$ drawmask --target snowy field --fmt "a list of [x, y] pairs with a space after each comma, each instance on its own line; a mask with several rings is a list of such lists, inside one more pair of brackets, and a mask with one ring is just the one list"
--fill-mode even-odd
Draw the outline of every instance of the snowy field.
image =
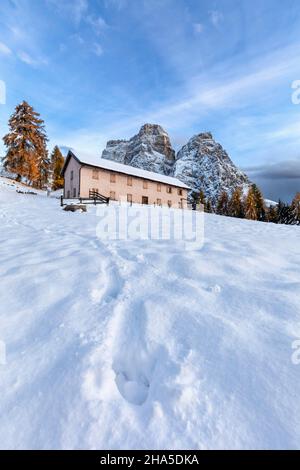
[[0, 447], [15, 449], [94, 449], [163, 448], [167, 449], [300, 448], [300, 366], [292, 363], [292, 342], [300, 336], [300, 227], [280, 226], [209, 215], [205, 215], [205, 242], [202, 250], [186, 251], [174, 242], [159, 241], [103, 242], [96, 237], [97, 217], [95, 207], [88, 207], [88, 213], [67, 213], [62, 211], [57, 200], [39, 196], [18, 194], [2, 177], [0, 184], [0, 340], [6, 344], [6, 364], [0, 362]]

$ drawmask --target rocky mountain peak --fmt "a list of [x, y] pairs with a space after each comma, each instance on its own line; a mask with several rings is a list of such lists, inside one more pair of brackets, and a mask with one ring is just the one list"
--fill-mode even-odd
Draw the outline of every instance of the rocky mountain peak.
[[207, 198], [211, 199], [212, 205], [216, 203], [222, 191], [226, 191], [230, 196], [236, 187], [247, 187], [250, 183], [248, 177], [234, 165], [227, 153], [219, 143], [215, 141], [211, 132], [202, 132], [192, 137], [179, 151], [176, 156], [167, 133], [161, 126], [156, 124], [147, 123], [142, 126], [137, 134], [128, 140], [121, 139], [108, 141], [102, 157], [150, 171], [174, 176], [185, 183], [191, 188], [190, 197], [197, 194], [202, 188]]
[[168, 136], [168, 135], [164, 129], [160, 125], [156, 124], [152, 124], [146, 123], [140, 129], [138, 135], [142, 136], [142, 135], [146, 134], [147, 135], [164, 135]]
[[250, 184], [248, 177], [240, 170], [236, 167], [226, 152], [220, 144], [216, 142], [210, 132], [206, 132], [193, 136], [179, 151], [176, 156], [176, 161], [174, 167], [174, 176], [178, 178], [192, 188], [192, 192], [196, 194], [202, 189], [207, 197], [215, 204], [222, 191], [226, 191], [229, 195], [238, 187], [244, 187]]
[[111, 140], [107, 141], [107, 146], [114, 146], [122, 143], [126, 143], [127, 141], [124, 139], [117, 139], [115, 140]]
[[213, 140], [213, 136], [211, 132], [204, 132], [200, 133], [193, 137], [192, 139], [201, 140]]
[[141, 128], [137, 134], [128, 140], [112, 140], [107, 143], [106, 149], [102, 152], [102, 157], [120, 162], [129, 165], [164, 174], [170, 174], [174, 165], [175, 157], [175, 152], [172, 148], [168, 133], [159, 125], [146, 123]]

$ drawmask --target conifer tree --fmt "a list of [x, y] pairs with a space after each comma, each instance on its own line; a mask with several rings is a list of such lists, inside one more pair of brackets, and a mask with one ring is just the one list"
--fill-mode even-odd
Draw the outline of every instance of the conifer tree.
[[277, 206], [277, 223], [280, 224], [284, 224], [286, 223], [287, 213], [287, 208], [285, 203], [279, 199]]
[[210, 213], [212, 213], [212, 211], [213, 213], [212, 206], [210, 199], [207, 199], [205, 206], [205, 212]]
[[292, 212], [294, 219], [294, 224], [299, 225], [300, 225], [300, 192], [297, 192], [292, 202], [291, 207]]
[[277, 207], [277, 211], [278, 223], [281, 223], [280, 218], [282, 212], [284, 207], [284, 205], [283, 200], [282, 202], [280, 198], [278, 201]]
[[292, 209], [292, 207], [288, 204], [283, 203], [282, 201], [279, 201], [278, 206], [278, 223], [283, 224], [288, 224], [286, 225], [294, 224], [294, 215]]
[[242, 218], [244, 217], [244, 209], [242, 199], [242, 189], [240, 188], [236, 188], [233, 193], [228, 206], [228, 214], [233, 217]]
[[229, 205], [229, 200], [228, 195], [226, 191], [223, 191], [220, 196], [218, 200], [216, 209], [216, 213], [220, 215], [228, 215]]
[[192, 191], [190, 196], [191, 198], [191, 202], [193, 210], [196, 210], [198, 197], [198, 193], [196, 191]]
[[202, 189], [201, 189], [198, 196], [197, 201], [198, 204], [202, 204], [205, 208], [206, 202], [205, 195]]
[[61, 175], [61, 173], [64, 163], [64, 158], [58, 146], [55, 146], [52, 152], [51, 157], [52, 180], [52, 189], [55, 190], [62, 188], [63, 188], [64, 184], [64, 179]]
[[257, 220], [257, 212], [256, 199], [254, 191], [252, 186], [248, 189], [248, 193], [246, 197], [244, 205], [245, 217], [248, 219], [253, 220]]
[[257, 219], [263, 221], [266, 219], [266, 211], [265, 202], [262, 194], [260, 190], [257, 186], [256, 184], [252, 184], [252, 187], [255, 198], [257, 211]]
[[24, 100], [22, 103], [16, 106], [15, 111], [9, 119], [9, 133], [2, 138], [7, 149], [6, 155], [4, 158], [4, 167], [9, 171], [16, 174], [18, 179], [25, 178], [28, 183], [41, 189], [47, 181], [49, 174], [50, 164], [46, 144], [48, 139], [45, 132], [44, 123], [39, 114]]
[[206, 198], [205, 194], [202, 189], [201, 191], [200, 189], [197, 200], [197, 204], [199, 204], [203, 205], [203, 208], [204, 212], [208, 213], [212, 212], [212, 208], [210, 200]]
[[275, 206], [271, 205], [268, 210], [267, 213], [267, 218], [268, 222], [274, 223], [278, 223], [278, 211], [277, 206]]

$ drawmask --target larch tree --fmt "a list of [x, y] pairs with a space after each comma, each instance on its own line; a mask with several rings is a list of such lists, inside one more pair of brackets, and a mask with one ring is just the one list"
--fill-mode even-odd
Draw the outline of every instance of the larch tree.
[[299, 225], [300, 225], [300, 192], [297, 192], [292, 202], [291, 207], [292, 212], [294, 219], [294, 224]]
[[64, 183], [64, 179], [61, 173], [64, 163], [64, 158], [58, 146], [55, 146], [52, 152], [51, 157], [52, 180], [52, 189], [55, 190], [63, 188]]
[[16, 174], [19, 181], [23, 177], [29, 184], [42, 189], [48, 181], [50, 166], [50, 162], [46, 145], [48, 140], [45, 131], [44, 122], [36, 111], [24, 100], [22, 103], [16, 106], [15, 111], [9, 119], [9, 133], [4, 136], [3, 140], [7, 150], [4, 160], [4, 167], [9, 171]]
[[256, 184], [252, 184], [252, 187], [255, 198], [257, 211], [257, 219], [262, 221], [266, 220], [266, 208], [264, 198], [261, 191], [260, 190], [257, 186]]
[[220, 196], [217, 203], [216, 209], [216, 213], [220, 215], [228, 215], [228, 211], [229, 201], [228, 195], [226, 191], [223, 191]]
[[242, 193], [242, 189], [238, 187], [234, 190], [228, 205], [228, 214], [233, 217], [242, 218], [244, 217], [244, 209], [242, 199], [243, 194]]
[[274, 223], [278, 223], [278, 210], [277, 206], [271, 205], [267, 211], [267, 218], [268, 222]]
[[248, 191], [244, 204], [245, 217], [248, 219], [253, 220], [257, 220], [257, 211], [255, 194], [252, 186], [251, 186]]

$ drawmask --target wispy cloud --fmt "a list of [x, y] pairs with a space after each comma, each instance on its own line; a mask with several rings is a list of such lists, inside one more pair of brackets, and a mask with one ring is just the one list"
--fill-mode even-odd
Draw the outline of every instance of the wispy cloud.
[[267, 138], [274, 141], [289, 139], [298, 139], [300, 143], [300, 120], [298, 120], [290, 123], [279, 128], [273, 130], [266, 135]]
[[72, 2], [70, 2], [70, 6], [75, 22], [78, 23], [82, 20], [83, 16], [86, 12], [88, 9], [88, 0], [72, 0]]
[[105, 3], [106, 8], [112, 7], [118, 9], [116, 10], [120, 10], [126, 6], [128, 2], [128, 0], [104, 0], [104, 5]]
[[217, 10], [212, 10], [214, 11], [210, 11], [209, 14], [210, 20], [213, 25], [213, 26], [217, 28], [220, 25], [224, 18], [223, 13]]
[[87, 15], [86, 22], [90, 25], [91, 25], [96, 34], [100, 35], [101, 34], [108, 28], [108, 26], [105, 20], [100, 16], [94, 17], [96, 16], [89, 15], [88, 17]]
[[225, 83], [220, 83], [219, 79], [215, 84], [211, 79], [207, 81], [202, 76], [198, 76], [193, 82], [193, 88], [194, 90], [192, 94], [160, 108], [154, 115], [158, 118], [166, 118], [176, 116], [176, 121], [182, 125], [177, 115], [184, 116], [184, 120], [189, 116], [195, 119], [195, 112], [198, 119], [200, 114], [204, 114], [210, 109], [226, 107], [232, 108], [237, 107], [244, 107], [250, 104], [254, 94], [258, 95], [269, 84], [268, 92], [271, 92], [271, 84], [273, 86], [285, 77], [288, 76], [299, 68], [296, 59], [295, 48], [293, 48], [293, 54], [289, 56], [287, 50], [281, 51], [280, 57], [266, 57], [263, 59], [264, 65], [263, 69], [259, 61], [242, 74], [233, 73], [233, 77], [225, 79], [225, 73], [223, 79]]
[[99, 57], [102, 56], [103, 52], [104, 52], [102, 46], [98, 43], [94, 43], [94, 45], [93, 50], [95, 54]]
[[20, 60], [28, 65], [35, 65], [36, 63], [34, 59], [27, 53], [22, 51], [21, 50], [18, 54], [18, 56]]
[[73, 22], [78, 25], [80, 23], [87, 11], [89, 6], [88, 0], [47, 0], [49, 4], [54, 6], [58, 11], [65, 15], [70, 16]]
[[[85, 129], [80, 132], [68, 133], [66, 144], [76, 146], [83, 150], [89, 148], [94, 151], [97, 147], [99, 154], [101, 149], [100, 143], [103, 147], [108, 139], [127, 137], [136, 132], [140, 125], [146, 122], [160, 123], [170, 131], [171, 135], [175, 136], [179, 131], [181, 136], [184, 129], [202, 121], [212, 111], [220, 112], [250, 107], [254, 100], [258, 100], [268, 92], [272, 96], [273, 90], [289, 76], [294, 75], [299, 68], [297, 59], [300, 45], [294, 45], [289, 49], [283, 49], [275, 54], [264, 56], [252, 64], [249, 64], [249, 69], [243, 69], [244, 74], [239, 70], [232, 70], [231, 76], [226, 75], [221, 69], [214, 82], [211, 78], [204, 75], [200, 75], [191, 79], [190, 93], [186, 94], [183, 90], [178, 90], [173, 93], [176, 98], [162, 102], [152, 103], [152, 107], [135, 109], [133, 113], [127, 112], [126, 117], [116, 115], [107, 117], [107, 124], [101, 126], [94, 122], [90, 130]], [[262, 128], [261, 133], [261, 141], [267, 134]], [[219, 75], [223, 77], [223, 81], [218, 80]], [[296, 135], [297, 127], [292, 131]], [[253, 134], [249, 138], [253, 143]], [[60, 141], [63, 141], [63, 136], [60, 136]], [[270, 143], [271, 139], [265, 138]]]
[[33, 57], [28, 53], [24, 51], [19, 51], [17, 54], [18, 58], [24, 63], [26, 64], [34, 67], [40, 65], [45, 65], [48, 63], [46, 59], [42, 58], [37, 59]]
[[11, 49], [5, 44], [1, 42], [0, 43], [0, 54], [7, 55], [11, 55], [12, 53]]
[[199, 34], [201, 34], [204, 30], [204, 25], [201, 23], [194, 23], [193, 26], [194, 33]]

